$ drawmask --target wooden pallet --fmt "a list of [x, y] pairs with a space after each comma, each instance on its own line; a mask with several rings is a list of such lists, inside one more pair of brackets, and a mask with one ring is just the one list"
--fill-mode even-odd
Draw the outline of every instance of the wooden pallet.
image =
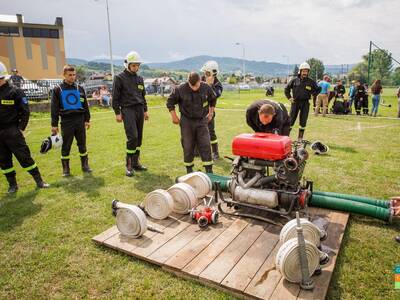
[[329, 237], [323, 243], [336, 253], [331, 258], [329, 265], [324, 268], [322, 274], [314, 277], [315, 287], [312, 291], [300, 290], [299, 285], [287, 282], [275, 268], [275, 256], [280, 246], [279, 239], [280, 227], [254, 220], [224, 216], [220, 217], [220, 223], [202, 230], [186, 216], [175, 215], [165, 220], [151, 220], [152, 225], [164, 230], [163, 234], [148, 231], [139, 239], [126, 238], [120, 234], [115, 226], [94, 237], [95, 242], [157, 265], [181, 277], [194, 279], [204, 284], [226, 291], [242, 298], [259, 299], [324, 299], [326, 295], [348, 218], [348, 214], [316, 208], [310, 208], [310, 215], [323, 217], [329, 221], [327, 229]]

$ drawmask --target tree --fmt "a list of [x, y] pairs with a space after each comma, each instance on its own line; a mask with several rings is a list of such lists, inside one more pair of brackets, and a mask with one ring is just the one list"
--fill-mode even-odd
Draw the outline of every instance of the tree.
[[400, 67], [397, 67], [393, 72], [391, 76], [391, 80], [394, 85], [396, 86], [400, 86]]
[[232, 74], [229, 78], [228, 83], [231, 84], [236, 84], [237, 82], [237, 78], [235, 74]]
[[310, 72], [309, 77], [316, 81], [319, 79], [322, 79], [325, 70], [323, 62], [320, 60], [315, 58], [311, 58], [307, 60], [307, 62], [310, 66]]
[[299, 69], [297, 65], [295, 65], [293, 71], [293, 76], [297, 76], [297, 75], [299, 71]]
[[78, 65], [80, 66], [76, 66], [76, 76], [78, 81], [80, 82], [84, 82], [86, 79], [86, 68], [82, 65]]
[[389, 79], [392, 67], [392, 58], [391, 53], [386, 50], [376, 49], [372, 51], [371, 56], [371, 71], [370, 69], [371, 74], [370, 78], [371, 82], [375, 79], [380, 79], [382, 82], [387, 83]]

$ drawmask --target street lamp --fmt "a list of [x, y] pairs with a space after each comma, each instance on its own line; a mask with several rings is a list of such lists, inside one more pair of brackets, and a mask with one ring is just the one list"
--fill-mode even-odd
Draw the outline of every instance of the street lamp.
[[[112, 54], [112, 50], [111, 33], [110, 24], [109, 9], [108, 0], [105, 1], [106, 5], [107, 19], [108, 31], [109, 47], [110, 61], [111, 69], [112, 81], [114, 77], [114, 68]], [[100, 0], [95, 0], [93, 1], [97, 2]]]
[[245, 44], [243, 43], [236, 42], [236, 45], [241, 45], [242, 47], [242, 64], [243, 78], [244, 84], [245, 82], [245, 73], [246, 75], [245, 70]]
[[290, 72], [289, 60], [289, 56], [285, 55], [282, 55], [282, 57], [287, 59], [287, 82], [289, 82]]

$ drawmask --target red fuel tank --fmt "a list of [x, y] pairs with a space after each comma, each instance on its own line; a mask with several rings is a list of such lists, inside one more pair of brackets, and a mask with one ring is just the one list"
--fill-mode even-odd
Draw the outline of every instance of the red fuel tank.
[[232, 152], [234, 155], [267, 160], [280, 160], [284, 159], [291, 153], [292, 149], [292, 142], [289, 136], [282, 136], [270, 133], [254, 133], [252, 134], [241, 134], [237, 136], [233, 139], [232, 146]]

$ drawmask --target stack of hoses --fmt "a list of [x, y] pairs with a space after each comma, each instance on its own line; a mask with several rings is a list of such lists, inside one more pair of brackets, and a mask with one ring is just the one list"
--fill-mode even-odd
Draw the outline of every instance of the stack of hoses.
[[157, 189], [147, 194], [142, 204], [144, 208], [147, 213], [151, 218], [160, 220], [168, 217], [172, 211], [174, 203], [172, 196], [166, 191], [161, 189]]
[[[281, 273], [284, 278], [291, 282], [300, 283], [302, 279], [301, 265], [300, 262], [298, 238], [297, 225], [297, 220], [293, 219], [282, 228], [280, 235], [280, 241], [282, 244], [276, 256], [276, 267]], [[320, 241], [326, 237], [326, 232], [322, 230], [306, 219], [302, 218], [300, 222], [302, 229], [305, 242], [305, 248], [308, 265], [309, 275], [310, 277], [317, 270], [322, 262], [326, 263], [329, 258], [327, 254], [319, 250]]]
[[[300, 218], [300, 223], [303, 229], [303, 233], [305, 240], [307, 240], [318, 247], [320, 246], [320, 241], [326, 238], [326, 232], [320, 229], [311, 222], [304, 218]], [[297, 227], [296, 219], [294, 219], [285, 224], [280, 233], [280, 242], [283, 243], [293, 238], [297, 238], [297, 234], [296, 225]]]
[[137, 238], [143, 235], [147, 229], [147, 221], [145, 213], [137, 206], [128, 204], [122, 203], [116, 200], [114, 200], [112, 204], [113, 213], [115, 214], [116, 218], [117, 227], [122, 235], [130, 237]]
[[197, 206], [197, 196], [193, 188], [188, 184], [182, 182], [174, 185], [166, 191], [172, 196], [173, 200], [173, 207], [172, 211], [178, 214], [188, 214], [190, 210]]
[[177, 182], [182, 182], [190, 185], [194, 190], [198, 199], [203, 198], [209, 194], [209, 193], [212, 189], [212, 184], [210, 179], [205, 173], [199, 172], [193, 172], [180, 177], [177, 180]]

